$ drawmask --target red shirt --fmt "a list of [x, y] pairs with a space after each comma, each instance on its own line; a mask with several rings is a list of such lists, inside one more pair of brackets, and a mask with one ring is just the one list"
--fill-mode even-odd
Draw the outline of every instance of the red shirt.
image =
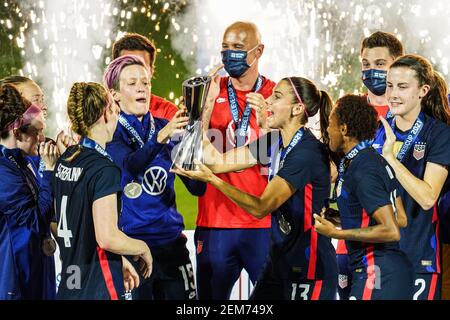
[[373, 105], [373, 106], [377, 112], [378, 113], [378, 117], [381, 116], [384, 118], [386, 118], [386, 116], [389, 110], [389, 106], [388, 105], [380, 106]]
[[[260, 220], [252, 216], [223, 195], [219, 190], [208, 184], [205, 194], [199, 198], [198, 207], [197, 226], [215, 228], [270, 228], [271, 224], [271, 219], [269, 215]], [[221, 90], [215, 103], [211, 118], [210, 128], [217, 129], [221, 132], [223, 151], [229, 150], [234, 147], [234, 131], [235, 127], [233, 122], [228, 100], [227, 86], [229, 77], [223, 77], [220, 83]], [[217, 174], [217, 176], [226, 182], [245, 192], [259, 197], [263, 192], [267, 184], [267, 175], [261, 175], [261, 165], [257, 165], [239, 172]], [[250, 133], [247, 135], [249, 143], [255, 140], [262, 134], [257, 124], [254, 110], [253, 109], [250, 118]], [[262, 87], [259, 91], [265, 98], [269, 97], [272, 93], [275, 83], [263, 77], [263, 83]], [[239, 107], [239, 114], [242, 115], [246, 105], [246, 94], [252, 91], [242, 91], [236, 90], [236, 95]], [[214, 142], [217, 148], [219, 142]]]
[[153, 116], [158, 118], [162, 118], [167, 120], [170, 121], [178, 110], [178, 108], [172, 103], [158, 96], [152, 94], [151, 96], [149, 109]]
[[348, 254], [347, 248], [346, 245], [345, 240], [343, 240], [339, 239], [337, 244], [336, 253], [336, 254], [341, 255]]
[[375, 109], [377, 111], [378, 117], [379, 119], [379, 116], [383, 116], [383, 118], [386, 118], [387, 114], [389, 110], [389, 106], [387, 105], [375, 105], [371, 103], [369, 98], [367, 94], [366, 95], [366, 96], [370, 105], [372, 105]]

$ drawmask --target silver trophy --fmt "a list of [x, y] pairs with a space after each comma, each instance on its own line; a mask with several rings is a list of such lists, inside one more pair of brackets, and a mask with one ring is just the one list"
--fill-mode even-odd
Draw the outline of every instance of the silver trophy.
[[180, 143], [178, 144], [176, 154], [173, 161], [173, 168], [175, 165], [186, 170], [195, 170], [199, 167], [195, 165], [194, 160], [201, 162], [203, 162], [203, 131], [202, 120], [203, 110], [210, 85], [211, 77], [207, 76], [203, 76], [199, 77], [194, 77], [182, 82], [184, 102], [189, 114], [189, 122], [186, 128]]

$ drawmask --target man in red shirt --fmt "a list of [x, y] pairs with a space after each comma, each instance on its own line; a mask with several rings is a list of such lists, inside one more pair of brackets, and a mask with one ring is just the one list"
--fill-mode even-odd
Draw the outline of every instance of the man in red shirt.
[[[212, 185], [207, 185], [206, 193], [199, 200], [199, 207], [195, 237], [197, 252], [197, 286], [199, 299], [229, 299], [232, 288], [243, 268], [249, 273], [251, 281], [255, 283], [264, 263], [269, 248], [271, 220], [270, 215], [258, 220], [236, 205]], [[275, 83], [259, 74], [258, 63], [264, 49], [258, 29], [253, 23], [243, 22], [235, 22], [225, 30], [222, 43], [222, 61], [229, 76], [220, 78], [220, 90], [214, 104], [209, 128], [216, 133], [213, 142], [218, 150], [226, 151], [250, 143], [263, 134], [258, 126], [255, 113], [247, 102], [247, 93], [256, 92], [266, 98], [270, 96]], [[267, 185], [267, 176], [262, 175], [260, 165], [242, 171], [218, 175], [221, 179], [246, 192], [260, 196]]]
[[[113, 60], [124, 55], [137, 55], [143, 59], [148, 69], [149, 74], [153, 76], [155, 69], [156, 48], [152, 41], [142, 35], [134, 33], [127, 33], [113, 44], [112, 50]], [[158, 96], [151, 94], [149, 109], [153, 116], [158, 118], [162, 118], [170, 121], [176, 113], [178, 109], [174, 104]]]

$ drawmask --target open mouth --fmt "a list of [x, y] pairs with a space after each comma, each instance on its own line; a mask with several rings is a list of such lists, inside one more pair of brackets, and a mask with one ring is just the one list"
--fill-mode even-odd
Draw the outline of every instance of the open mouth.
[[139, 98], [135, 100], [139, 103], [147, 103], [147, 99], [145, 98]]

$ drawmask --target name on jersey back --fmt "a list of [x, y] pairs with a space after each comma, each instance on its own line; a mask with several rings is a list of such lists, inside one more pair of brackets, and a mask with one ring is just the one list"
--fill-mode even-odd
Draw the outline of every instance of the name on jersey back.
[[56, 175], [54, 175], [62, 181], [77, 182], [83, 170], [83, 168], [76, 167], [70, 168], [65, 166], [61, 164], [59, 164], [57, 170]]

